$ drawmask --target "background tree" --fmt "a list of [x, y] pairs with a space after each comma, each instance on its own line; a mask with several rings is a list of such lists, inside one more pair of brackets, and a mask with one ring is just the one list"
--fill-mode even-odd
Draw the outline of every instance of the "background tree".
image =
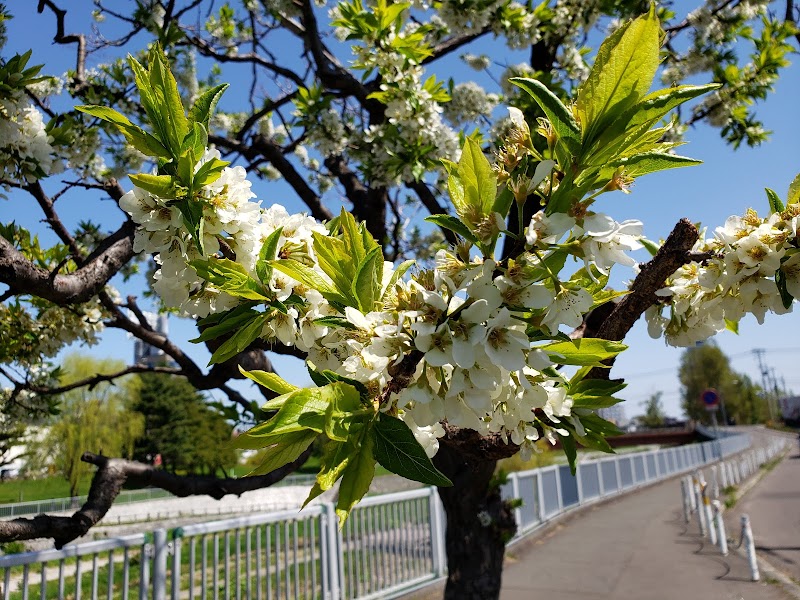
[[237, 462], [237, 454], [231, 443], [233, 429], [222, 414], [207, 403], [203, 395], [183, 378], [165, 374], [140, 374], [137, 394], [129, 407], [144, 416], [144, 428], [142, 436], [134, 443], [133, 459], [152, 464], [155, 456], [160, 455], [163, 468], [173, 472], [213, 474], [221, 470], [223, 474]]
[[[500, 81], [518, 73], [537, 77], [564, 99], [588, 74], [583, 52], [597, 24], [630, 17], [646, 9], [642, 2], [592, 3], [561, 1], [532, 8], [513, 2], [441, 2], [429, 8], [379, 2], [366, 8], [358, 1], [322, 8], [309, 1], [215, 5], [211, 2], [139, 2], [124, 9], [93, 5], [98, 26], [90, 35], [85, 12], [66, 12], [52, 0], [43, 0], [36, 6], [44, 22], [53, 25], [56, 43], [76, 48], [76, 65], [64, 80], [37, 80], [37, 72], [27, 70], [22, 57], [6, 61], [1, 96], [7, 121], [17, 124], [4, 139], [1, 161], [6, 167], [4, 183], [15, 197], [35, 202], [58, 241], [44, 244], [18, 223], [6, 223], [0, 237], [0, 282], [5, 283], [0, 310], [2, 329], [16, 333], [2, 347], [3, 372], [10, 383], [7, 400], [42, 408], [63, 386], [54, 385], [46, 364], [66, 343], [94, 341], [104, 328], [120, 329], [165, 352], [177, 365], [155, 370], [184, 376], [196, 389], [220, 389], [246, 417], [256, 404], [228, 383], [241, 375], [237, 368], [271, 370], [263, 342], [229, 343], [230, 357], [205, 370], [182, 348], [149, 326], [134, 295], [122, 298], [108, 284], [117, 274], [131, 275], [137, 266], [133, 222], [121, 213], [100, 222], [66, 223], [58, 199], [79, 198], [82, 206], [107, 196], [119, 201], [126, 189], [114, 178], [142, 170], [141, 148], [163, 152], [134, 128], [123, 131], [72, 109], [76, 103], [114, 107], [138, 122], [145, 121], [144, 103], [135, 97], [131, 72], [118, 57], [120, 46], [144, 61], [146, 45], [158, 40], [177, 67], [179, 92], [186, 105], [230, 73], [249, 94], [227, 95], [208, 137], [224, 155], [264, 181], [281, 178], [283, 191], [318, 220], [329, 220], [344, 203], [367, 228], [390, 260], [405, 258], [436, 239], [456, 241], [451, 230], [421, 229], [414, 216], [452, 214], [441, 160], [458, 158], [460, 129], [480, 129], [488, 138], [510, 126], [492, 113], [502, 90], [505, 102], [525, 107], [529, 124], [545, 113], [524, 94], [509, 88], [489, 91], [469, 82], [436, 80], [433, 69], [475, 41], [498, 37], [498, 43], [531, 56], [526, 65], [497, 69], [486, 56], [464, 55], [466, 63]], [[690, 15], [675, 15], [667, 6], [658, 9], [666, 30], [665, 80], [668, 85], [696, 76], [721, 83], [717, 92], [677, 116], [678, 122], [658, 135], [674, 141], [690, 124], [709, 122], [734, 144], [756, 144], [767, 136], [754, 114], [752, 102], [768, 93], [793, 46], [795, 7], [791, 4], [775, 18], [763, 5], [741, 2], [702, 5]], [[451, 577], [450, 595], [488, 597], [499, 587], [498, 556], [510, 528], [509, 512], [490, 482], [495, 460], [510, 450], [500, 437], [485, 439], [456, 428], [446, 430], [437, 462], [457, 484], [447, 496], [452, 575], [463, 570], [469, 547], [493, 548], [485, 562], [462, 572], [494, 572], [484, 588], [467, 591], [468, 579]], [[651, 304], [667, 276], [687, 260], [698, 233], [684, 223], [657, 262], [629, 296]], [[169, 303], [193, 314], [221, 309], [206, 286], [187, 288], [179, 274], [159, 268], [148, 283]], [[643, 305], [599, 325], [596, 336], [620, 340], [643, 309]], [[522, 215], [512, 210], [508, 226], [513, 232], [531, 217], [535, 203], [528, 201]], [[498, 527], [479, 529], [476, 514], [485, 510], [494, 517]], [[303, 353], [277, 342], [268, 349], [303, 357]], [[114, 374], [120, 376], [152, 369], [132, 364]], [[90, 386], [113, 377], [92, 375], [83, 382]], [[273, 480], [253, 478], [241, 486], [257, 486]], [[62, 168], [69, 168], [68, 178], [50, 178]], [[229, 256], [236, 251], [223, 242], [219, 250]], [[63, 103], [55, 96], [63, 89], [71, 97]], [[334, 40], [348, 38], [350, 47]]]
[[[41, 443], [36, 444], [32, 464], [61, 475], [69, 482], [70, 496], [78, 496], [80, 483], [85, 482], [92, 468], [80, 459], [86, 450], [112, 456], [132, 457], [135, 440], [143, 433], [143, 415], [129, 410], [130, 397], [135, 394], [135, 382], [129, 378], [117, 380], [113, 383], [103, 382], [91, 389], [79, 387], [59, 395], [59, 414], [54, 416]], [[115, 360], [100, 360], [86, 355], [71, 354], [64, 358], [59, 385], [68, 386], [91, 375], [114, 373], [124, 366]]]
[[713, 341], [686, 350], [682, 355], [679, 371], [683, 408], [689, 418], [702, 423], [711, 423], [711, 416], [702, 403], [701, 394], [707, 389], [716, 389], [723, 402], [728, 419], [732, 419], [738, 424], [763, 423], [769, 415], [767, 407], [759, 386], [755, 385], [747, 375], [733, 371], [728, 358]]
[[662, 427], [665, 423], [666, 417], [661, 400], [662, 392], [655, 392], [644, 403], [645, 413], [637, 418], [638, 422], [645, 427], [652, 428]]

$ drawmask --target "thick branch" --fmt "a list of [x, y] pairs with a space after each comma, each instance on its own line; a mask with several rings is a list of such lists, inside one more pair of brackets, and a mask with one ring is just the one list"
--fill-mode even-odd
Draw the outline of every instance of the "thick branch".
[[273, 485], [301, 466], [310, 453], [310, 448], [295, 461], [266, 475], [233, 479], [222, 479], [210, 476], [178, 476], [138, 462], [106, 457], [87, 452], [82, 456], [82, 460], [98, 467], [92, 482], [87, 501], [76, 513], [69, 517], [42, 515], [29, 519], [23, 518], [0, 522], [0, 542], [48, 538], [52, 538], [59, 549], [68, 543], [84, 535], [105, 516], [125, 484], [133, 488], [151, 486], [160, 488], [180, 497], [196, 495], [207, 495], [218, 500], [229, 494], [240, 495], [245, 492]]
[[[642, 265], [639, 273], [630, 287], [630, 293], [615, 305], [609, 316], [604, 320], [597, 330], [595, 337], [608, 340], [619, 341], [623, 339], [646, 309], [658, 302], [656, 291], [663, 288], [668, 277], [684, 265], [699, 258], [707, 258], [706, 254], [699, 256], [691, 253], [691, 249], [698, 240], [699, 234], [695, 226], [687, 219], [681, 219], [676, 225], [652, 260]], [[595, 368], [586, 377], [608, 379], [609, 369]]]
[[77, 271], [67, 275], [52, 273], [33, 264], [7, 240], [0, 235], [0, 282], [4, 283], [16, 294], [28, 294], [35, 295], [60, 305], [84, 303], [95, 296], [106, 284], [134, 255], [132, 242], [134, 231], [134, 224], [128, 220], [117, 232], [105, 240]]

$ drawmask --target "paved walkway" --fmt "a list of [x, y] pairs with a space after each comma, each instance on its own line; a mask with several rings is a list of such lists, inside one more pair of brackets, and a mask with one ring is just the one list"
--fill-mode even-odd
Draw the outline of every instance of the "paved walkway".
[[[512, 549], [503, 574], [502, 600], [726, 600], [782, 600], [788, 597], [776, 584], [751, 582], [746, 561], [734, 552], [725, 557], [700, 536], [695, 523], [683, 524], [679, 479], [672, 479], [607, 503], [585, 509], [518, 552]], [[771, 516], [770, 526], [761, 521], [761, 511], [750, 510], [757, 542], [774, 526], [779, 533], [786, 518], [792, 519], [794, 534], [776, 539], [774, 549], [797, 567], [800, 562], [800, 470], [800, 460], [787, 460], [794, 471], [787, 476], [777, 469], [769, 475], [771, 480], [793, 479], [792, 485], [770, 493], [780, 508], [764, 508], [763, 512]], [[772, 486], [762, 483], [756, 489], [772, 490]], [[738, 531], [729, 536], [738, 538]]]
[[749, 514], [758, 555], [767, 561], [773, 567], [800, 583], [800, 453], [795, 449], [773, 470], [765, 475], [755, 488], [745, 495], [730, 513], [731, 528], [739, 523], [740, 514]]

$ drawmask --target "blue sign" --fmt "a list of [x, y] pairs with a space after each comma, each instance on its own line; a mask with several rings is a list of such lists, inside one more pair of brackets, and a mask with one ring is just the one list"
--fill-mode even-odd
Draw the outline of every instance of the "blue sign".
[[719, 396], [716, 390], [709, 388], [702, 392], [701, 397], [703, 402], [707, 408], [714, 408], [718, 406], [719, 402]]

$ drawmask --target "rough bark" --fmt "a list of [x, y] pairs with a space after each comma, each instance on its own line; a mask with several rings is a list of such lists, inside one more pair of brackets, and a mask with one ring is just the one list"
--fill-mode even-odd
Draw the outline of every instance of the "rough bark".
[[491, 600], [499, 597], [501, 586], [505, 544], [514, 535], [516, 528], [513, 511], [507, 502], [501, 498], [499, 486], [493, 480], [497, 460], [481, 460], [443, 443], [434, 460], [436, 466], [454, 482], [452, 487], [442, 487], [438, 489], [446, 514], [446, 526], [445, 541], [448, 565], [448, 576], [444, 594], [445, 600]]

